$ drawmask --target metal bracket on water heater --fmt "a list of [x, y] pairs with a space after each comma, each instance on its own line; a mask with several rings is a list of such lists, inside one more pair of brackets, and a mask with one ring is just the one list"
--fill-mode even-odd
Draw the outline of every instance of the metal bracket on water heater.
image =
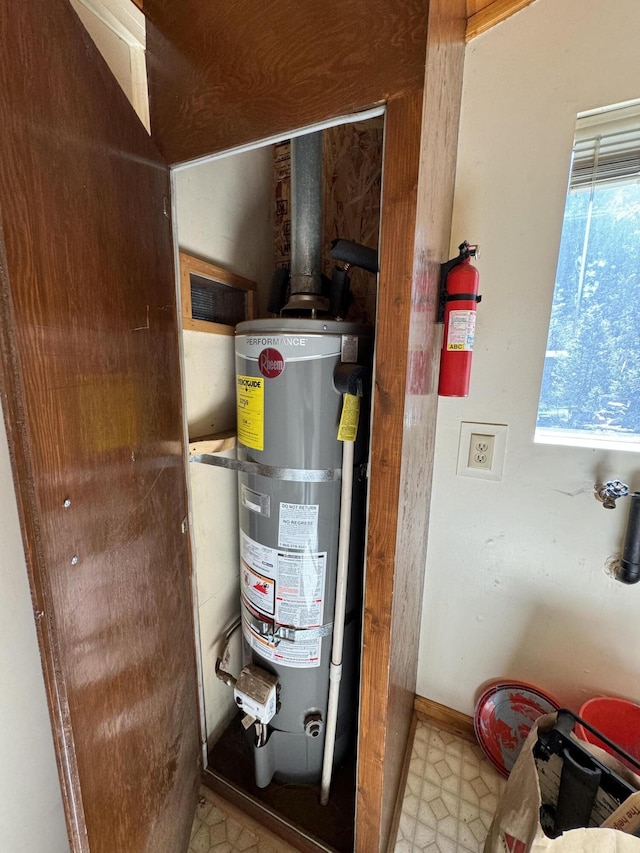
[[238, 459], [231, 459], [210, 454], [199, 454], [191, 457], [190, 462], [197, 462], [213, 466], [278, 480], [297, 482], [324, 482], [339, 481], [341, 477], [341, 469], [298, 469], [270, 466], [255, 462], [251, 462]]

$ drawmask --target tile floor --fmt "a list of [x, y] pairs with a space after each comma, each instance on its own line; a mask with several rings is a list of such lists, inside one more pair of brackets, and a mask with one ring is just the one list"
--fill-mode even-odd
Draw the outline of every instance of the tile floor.
[[485, 758], [479, 746], [437, 727], [433, 724], [419, 718], [416, 730], [396, 844], [395, 853], [481, 853], [491, 821], [506, 782]]
[[297, 853], [293, 848], [277, 838], [250, 819], [235, 812], [229, 812], [215, 795], [203, 786], [191, 833], [189, 853]]
[[[395, 853], [481, 853], [494, 812], [506, 782], [485, 759], [480, 747], [419, 717], [417, 725], [395, 849]], [[203, 788], [193, 827], [189, 853], [295, 853], [294, 848], [282, 842], [249, 819], [225, 812], [225, 806], [210, 792]]]

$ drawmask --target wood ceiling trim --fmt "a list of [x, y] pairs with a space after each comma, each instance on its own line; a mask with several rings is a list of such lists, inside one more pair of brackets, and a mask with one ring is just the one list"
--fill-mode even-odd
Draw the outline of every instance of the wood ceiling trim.
[[467, 28], [465, 37], [467, 42], [495, 26], [528, 6], [536, 0], [494, 0], [494, 1], [468, 18]]

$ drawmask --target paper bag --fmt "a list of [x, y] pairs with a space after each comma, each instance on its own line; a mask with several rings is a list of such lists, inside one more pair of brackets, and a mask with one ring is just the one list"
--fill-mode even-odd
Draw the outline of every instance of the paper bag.
[[[553, 727], [557, 715], [552, 714], [540, 718], [532, 728], [509, 777], [505, 792], [498, 806], [484, 846], [484, 853], [538, 853], [543, 850], [552, 853], [640, 853], [640, 839], [615, 829], [597, 827], [571, 830], [554, 839], [546, 837], [540, 822], [540, 809], [542, 802], [542, 794], [533, 750], [538, 738], [538, 731], [547, 731]], [[587, 744], [581, 744], [601, 761], [640, 789], [640, 779], [621, 765], [609, 753]]]

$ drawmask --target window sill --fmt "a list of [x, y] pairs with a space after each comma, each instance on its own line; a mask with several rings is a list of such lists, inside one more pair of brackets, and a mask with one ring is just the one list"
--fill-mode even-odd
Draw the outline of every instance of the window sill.
[[640, 452], [640, 437], [634, 435], [622, 436], [595, 434], [577, 431], [537, 428], [534, 437], [534, 442], [540, 444], [575, 447], [597, 450], [606, 450]]

